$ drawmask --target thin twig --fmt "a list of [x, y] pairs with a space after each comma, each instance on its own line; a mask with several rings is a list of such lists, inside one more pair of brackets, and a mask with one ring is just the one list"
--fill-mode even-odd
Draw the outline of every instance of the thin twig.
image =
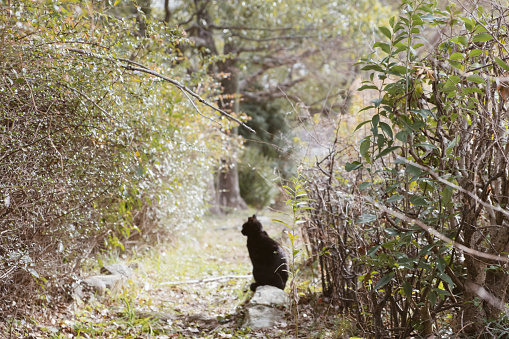
[[483, 201], [477, 196], [469, 191], [449, 181], [442, 178], [433, 170], [429, 167], [420, 165], [401, 157], [397, 157], [397, 161], [401, 161], [407, 164], [418, 168], [422, 170], [427, 172], [437, 180], [444, 184], [461, 192], [468, 195], [478, 203], [482, 205], [487, 208], [493, 209], [509, 217], [509, 211], [502, 209], [501, 207], [492, 205]]
[[208, 117], [200, 112], [200, 111], [196, 105], [193, 101], [191, 97], [185, 92], [183, 91], [184, 94], [188, 99], [191, 103], [192, 105], [198, 113], [199, 114], [203, 117], [213, 122], [218, 124], [218, 125], [222, 127], [222, 125], [217, 121], [213, 119]]
[[252, 275], [226, 275], [228, 276], [215, 277], [211, 278], [193, 279], [181, 281], [177, 281], [163, 282], [158, 285], [162, 285], [160, 286], [169, 285], [190, 284], [197, 284], [211, 282], [220, 280], [235, 279], [247, 279], [252, 278]]

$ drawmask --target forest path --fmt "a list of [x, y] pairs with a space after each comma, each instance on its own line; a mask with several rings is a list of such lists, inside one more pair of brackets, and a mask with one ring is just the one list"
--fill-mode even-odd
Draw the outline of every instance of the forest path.
[[[252, 296], [249, 286], [252, 281], [252, 267], [246, 247], [246, 239], [241, 233], [242, 225], [252, 213], [245, 211], [221, 216], [209, 216], [192, 228], [185, 230], [172, 242], [141, 250], [133, 260], [139, 264], [132, 279], [122, 291], [113, 297], [96, 304], [80, 308], [73, 323], [73, 337], [90, 338], [239, 338], [257, 338], [261, 337], [286, 338], [289, 328], [273, 329], [255, 332], [239, 329], [242, 319], [242, 307]], [[256, 214], [270, 236], [281, 243], [284, 227], [270, 219], [280, 215], [274, 212], [266, 211]], [[110, 258], [107, 262], [114, 262], [122, 259]], [[197, 280], [214, 279], [223, 279], [206, 282]], [[158, 316], [160, 320], [154, 320], [151, 316]]]
[[[138, 265], [132, 278], [119, 290], [84, 304], [68, 304], [45, 310], [44, 315], [35, 317], [29, 322], [21, 322], [6, 332], [8, 338], [28, 337], [34, 339], [62, 339], [66, 338], [93, 339], [106, 339], [234, 338], [347, 338], [356, 331], [350, 321], [339, 314], [337, 306], [331, 305], [321, 298], [317, 289], [319, 282], [310, 265], [299, 265], [300, 271], [296, 283], [299, 293], [299, 336], [295, 335], [295, 320], [286, 308], [286, 321], [273, 328], [255, 331], [240, 328], [244, 314], [243, 306], [254, 295], [249, 289], [252, 268], [246, 245], [246, 239], [241, 233], [241, 226], [253, 212], [242, 211], [224, 216], [208, 216], [194, 226], [184, 230], [174, 230], [179, 235], [172, 241], [154, 246], [141, 246], [131, 257], [110, 255], [100, 259], [92, 259], [84, 276], [97, 275], [101, 265], [122, 262]], [[266, 210], [257, 213], [257, 217], [271, 237], [281, 243], [288, 243], [285, 227], [270, 219], [274, 218], [283, 219], [279, 213]], [[291, 278], [285, 291], [290, 290]], [[225, 278], [208, 282], [203, 280]]]

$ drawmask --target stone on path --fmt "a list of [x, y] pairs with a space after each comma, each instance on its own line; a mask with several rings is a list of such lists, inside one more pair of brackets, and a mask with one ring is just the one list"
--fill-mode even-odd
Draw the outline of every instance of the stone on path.
[[84, 279], [74, 287], [73, 294], [73, 298], [79, 303], [85, 301], [90, 301], [95, 299], [95, 295], [103, 296], [107, 288], [111, 293], [118, 291], [133, 274], [133, 270], [131, 267], [124, 264], [110, 264], [104, 266], [100, 271], [105, 275], [98, 275], [89, 277]]
[[132, 269], [131, 265], [128, 266], [124, 264], [115, 263], [117, 264], [107, 264], [102, 267], [100, 271], [101, 273], [109, 275], [117, 275], [115, 274], [121, 275], [128, 279], [132, 277], [133, 273], [133, 269]]
[[254, 296], [246, 306], [246, 316], [244, 320], [243, 327], [248, 327], [253, 330], [257, 330], [266, 328], [270, 328], [281, 323], [285, 323], [285, 313], [275, 307], [284, 307], [288, 306], [288, 298], [285, 292], [278, 288], [271, 286], [259, 286], [256, 290]]
[[263, 305], [273, 307], [287, 306], [289, 304], [287, 294], [282, 290], [273, 286], [266, 285], [264, 286], [258, 286], [253, 296], [248, 305], [250, 304], [257, 305]]

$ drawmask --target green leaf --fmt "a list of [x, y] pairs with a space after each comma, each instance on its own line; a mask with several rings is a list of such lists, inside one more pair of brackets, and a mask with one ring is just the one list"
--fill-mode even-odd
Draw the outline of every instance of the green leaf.
[[411, 296], [412, 298], [412, 286], [410, 282], [406, 280], [405, 280], [403, 284], [403, 289], [406, 296], [410, 298]]
[[361, 191], [365, 189], [366, 189], [372, 185], [372, 183], [370, 182], [362, 182], [362, 183], [358, 185], [359, 192], [360, 191]]
[[384, 146], [387, 140], [383, 134], [378, 134], [376, 142], [377, 142], [378, 150], [381, 151], [381, 150]]
[[414, 196], [409, 199], [410, 203], [411, 203], [415, 206], [428, 206], [428, 202], [421, 196]]
[[387, 198], [387, 202], [395, 202], [400, 200], [403, 199], [403, 196], [398, 194], [396, 194], [392, 195], [388, 200]]
[[378, 90], [378, 87], [373, 85], [365, 85], [361, 86], [361, 87], [357, 89], [357, 91], [361, 91], [369, 89], [373, 89]]
[[446, 186], [442, 191], [441, 193], [442, 199], [442, 203], [447, 206], [452, 200], [452, 189], [450, 186]]
[[462, 64], [459, 62], [451, 60], [448, 60], [449, 64], [454, 67], [458, 69], [462, 70]]
[[451, 60], [463, 60], [465, 58], [464, 54], [457, 52], [452, 54], [451, 54], [449, 58]]
[[394, 276], [395, 273], [393, 272], [391, 272], [380, 279], [380, 280], [376, 285], [374, 289], [375, 289], [375, 291], [379, 289], [387, 284], [391, 281]]
[[371, 143], [369, 138], [365, 138], [361, 143], [360, 148], [360, 153], [362, 157], [365, 157], [368, 150], [369, 150]]
[[466, 78], [467, 81], [471, 81], [476, 83], [479, 84], [484, 84], [486, 83], [484, 79], [481, 76], [477, 75], [473, 74], [475, 75], [471, 75]]
[[393, 137], [393, 133], [391, 128], [387, 123], [383, 122], [379, 122], [379, 125], [381, 129], [385, 132], [390, 139], [394, 138]]
[[442, 257], [438, 257], [437, 260], [437, 267], [441, 273], [444, 273], [445, 268], [447, 265], [447, 264], [443, 258]]
[[290, 227], [287, 223], [279, 219], [270, 219], [273, 221], [278, 222], [288, 227]]
[[472, 31], [474, 27], [474, 20], [470, 18], [465, 17], [461, 17], [465, 25], [465, 27], [469, 32], [473, 32]]
[[394, 27], [395, 18], [394, 16], [389, 19], [389, 23], [391, 27]]
[[352, 162], [354, 163], [346, 163], [345, 168], [346, 171], [349, 172], [350, 172], [357, 169], [361, 168], [363, 166], [360, 162], [356, 161]]
[[358, 125], [357, 126], [354, 131], [355, 132], [358, 130], [364, 125], [371, 122], [371, 120], [366, 120], [368, 121], [365, 121], [361, 123]]
[[498, 65], [503, 69], [506, 71], [509, 71], [509, 65], [501, 59], [497, 57], [495, 57], [495, 60]]
[[[380, 116], [381, 115], [377, 114], [373, 116], [371, 121], [374, 129], [377, 129], [378, 128], [378, 124], [380, 120]], [[375, 100], [377, 100], [376, 98]]]
[[383, 34], [389, 39], [391, 39], [392, 35], [391, 31], [386, 27], [385, 26], [381, 26], [377, 28], [379, 28], [379, 29], [382, 33]]
[[430, 291], [428, 295], [428, 296], [430, 303], [431, 306], [434, 306], [437, 300], [437, 296], [435, 292], [431, 291]]
[[439, 285], [439, 288], [434, 288], [433, 291], [439, 295], [440, 295], [442, 299], [445, 296], [449, 296], [451, 295], [448, 291], [441, 288], [440, 289], [440, 285], [444, 285], [441, 283]]
[[478, 49], [473, 49], [475, 50], [470, 51], [468, 56], [471, 57], [475, 57], [480, 55], [484, 52], [483, 51]]
[[378, 220], [377, 219], [376, 215], [370, 214], [363, 214], [356, 220], [355, 224], [359, 224], [368, 223]]
[[475, 42], [485, 42], [490, 40], [493, 39], [493, 36], [487, 33], [481, 33], [473, 37], [472, 41]]
[[416, 147], [423, 147], [427, 149], [437, 149], [439, 148], [434, 145], [427, 143], [417, 143], [419, 144], [414, 144], [411, 146]]
[[462, 44], [464, 46], [468, 46], [468, 38], [465, 36], [457, 36], [453, 38], [452, 37], [451, 41], [457, 44]]
[[383, 70], [379, 65], [373, 64], [369, 64], [371, 65], [367, 65], [360, 69], [363, 70], [372, 70], [380, 72], [384, 72], [384, 68]]
[[380, 152], [376, 158], [377, 159], [386, 155], [390, 153], [399, 148], [401, 147], [399, 146], [392, 146], [394, 147], [389, 147], [385, 149], [381, 152]]
[[432, 243], [434, 244], [429, 244], [425, 246], [419, 251], [418, 255], [419, 257], [427, 255], [429, 253], [431, 249], [437, 245], [436, 243]]
[[113, 6], [117, 6], [121, 1], [122, 0], [116, 0]]
[[366, 256], [371, 256], [375, 254], [376, 254], [376, 253], [381, 246], [382, 245], [377, 245], [375, 246], [374, 246], [370, 248], [369, 249], [366, 254], [368, 255]]
[[452, 83], [457, 84], [461, 81], [461, 78], [459, 76], [451, 75], [449, 78], [449, 79]]
[[446, 154], [449, 155], [453, 152], [452, 151], [459, 141], [460, 140], [460, 136], [458, 134], [449, 144], [446, 149]]
[[484, 92], [483, 90], [476, 87], [466, 87], [461, 89], [464, 94], [474, 94], [472, 93], [484, 94]]
[[448, 284], [451, 288], [455, 286], [455, 285], [451, 278], [445, 273], [440, 273], [442, 274], [439, 274], [440, 279], [441, 279]]
[[401, 142], [406, 143], [407, 141], [408, 133], [405, 131], [401, 131], [396, 134], [396, 139], [400, 140]]
[[403, 75], [407, 73], [407, 68], [404, 66], [400, 66], [396, 65], [398, 66], [393, 66], [391, 69], [391, 71], [394, 71]]
[[378, 42], [376, 42], [373, 46], [373, 48], [380, 47], [385, 53], [390, 54], [390, 45], [386, 43]]

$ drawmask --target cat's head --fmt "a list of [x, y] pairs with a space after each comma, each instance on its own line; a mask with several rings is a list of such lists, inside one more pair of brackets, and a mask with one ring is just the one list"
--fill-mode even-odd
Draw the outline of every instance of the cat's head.
[[251, 216], [253, 217], [249, 217], [247, 222], [243, 224], [242, 230], [242, 234], [246, 236], [248, 236], [261, 233], [263, 230], [263, 228], [260, 222], [256, 219], [256, 215]]

